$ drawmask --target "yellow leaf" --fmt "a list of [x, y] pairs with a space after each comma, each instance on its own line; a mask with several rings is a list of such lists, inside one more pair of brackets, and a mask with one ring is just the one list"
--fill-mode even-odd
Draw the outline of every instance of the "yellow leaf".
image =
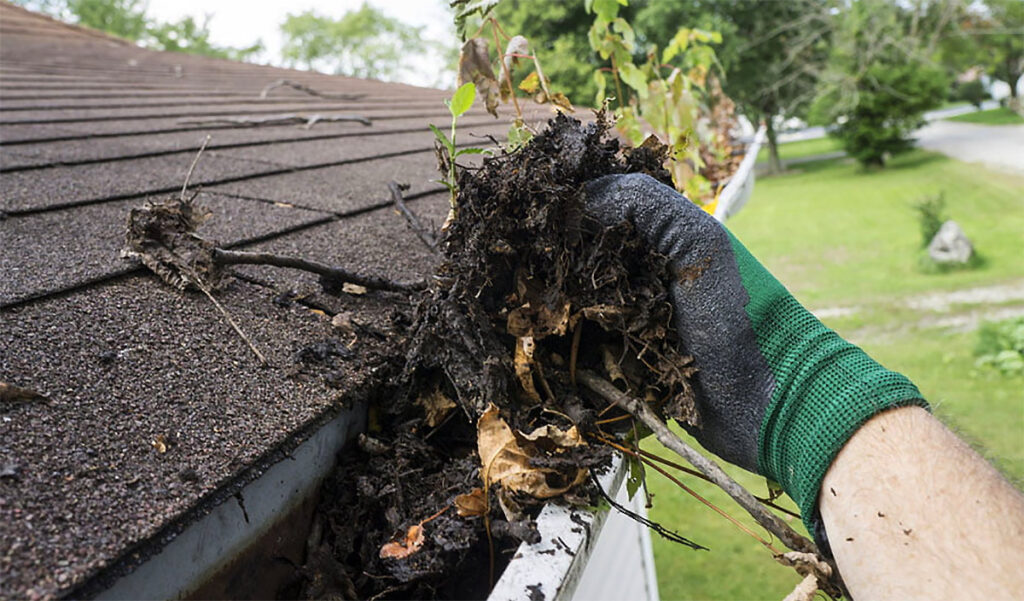
[[536, 71], [530, 73], [527, 77], [522, 80], [518, 87], [519, 89], [528, 94], [534, 94], [538, 91], [540, 84], [539, 76]]

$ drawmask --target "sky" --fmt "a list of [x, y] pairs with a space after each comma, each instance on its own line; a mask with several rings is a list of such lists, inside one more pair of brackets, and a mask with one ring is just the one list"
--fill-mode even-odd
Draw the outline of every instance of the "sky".
[[[244, 48], [261, 39], [267, 51], [255, 61], [281, 66], [280, 50], [283, 42], [279, 27], [288, 13], [297, 14], [311, 9], [323, 15], [338, 18], [350, 10], [358, 9], [364, 0], [294, 0], [288, 1], [254, 0], [148, 0], [147, 16], [160, 21], [176, 21], [186, 16], [195, 16], [200, 22], [205, 14], [212, 14], [209, 25], [211, 43]], [[388, 15], [412, 25], [424, 26], [424, 37], [451, 44], [454, 36], [445, 0], [368, 0], [368, 2]], [[437, 61], [425, 60], [408, 74], [403, 82], [417, 85], [436, 85], [438, 78]]]

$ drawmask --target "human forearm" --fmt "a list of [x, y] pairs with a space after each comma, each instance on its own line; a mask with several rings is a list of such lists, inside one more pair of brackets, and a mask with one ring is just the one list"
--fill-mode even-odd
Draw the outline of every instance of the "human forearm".
[[1017, 597], [1024, 587], [1024, 497], [989, 464], [922, 408], [908, 407], [890, 410], [873, 417], [847, 442], [825, 475], [819, 499], [821, 515], [838, 567], [854, 599], [996, 599]]

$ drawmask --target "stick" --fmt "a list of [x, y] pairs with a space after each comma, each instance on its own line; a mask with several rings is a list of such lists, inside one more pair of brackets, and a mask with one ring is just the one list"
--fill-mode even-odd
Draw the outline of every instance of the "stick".
[[211, 136], [207, 135], [201, 145], [190, 166], [183, 184], [180, 196], [180, 201], [184, 203], [186, 201], [185, 197], [190, 180], [202, 154], [211, 138]]
[[315, 89], [300, 83], [285, 79], [281, 79], [273, 82], [264, 87], [259, 96], [262, 99], [267, 98], [270, 91], [280, 87], [289, 87], [307, 94], [327, 99], [354, 100], [364, 97], [366, 94], [336, 94], [319, 91]]
[[793, 530], [789, 525], [760, 505], [753, 495], [725, 473], [717, 464], [696, 451], [670, 430], [664, 422], [659, 418], [642, 401], [630, 397], [620, 391], [608, 381], [587, 370], [577, 370], [577, 381], [606, 400], [615, 403], [638, 418], [642, 423], [652, 430], [661, 443], [684, 458], [728, 494], [762, 526], [781, 540], [785, 545], [794, 550], [809, 553], [818, 553], [813, 543]]
[[317, 262], [296, 257], [283, 256], [270, 253], [237, 251], [215, 248], [212, 253], [213, 261], [222, 264], [245, 264], [266, 265], [297, 269], [315, 273], [331, 283], [351, 283], [371, 289], [401, 292], [421, 291], [427, 288], [427, 281], [398, 282], [375, 276], [357, 274], [346, 270]]
[[405, 218], [411, 228], [423, 243], [434, 252], [438, 252], [437, 243], [435, 234], [427, 229], [420, 220], [406, 205], [402, 193], [402, 188], [396, 181], [389, 181], [388, 186], [393, 202]]
[[[205, 285], [198, 285], [199, 288], [209, 299], [222, 314], [238, 335], [245, 341], [264, 367], [268, 365], [268, 362], [264, 355], [259, 351], [251, 340], [237, 324], [223, 306], [216, 299]], [[198, 283], [198, 279], [195, 281]]]
[[358, 115], [329, 115], [317, 114], [305, 115], [297, 113], [287, 113], [262, 117], [244, 116], [225, 116], [200, 119], [183, 119], [178, 121], [179, 124], [190, 125], [230, 125], [249, 126], [272, 125], [295, 123], [304, 123], [306, 129], [310, 129], [318, 122], [357, 122], [370, 127], [372, 122], [369, 118]]

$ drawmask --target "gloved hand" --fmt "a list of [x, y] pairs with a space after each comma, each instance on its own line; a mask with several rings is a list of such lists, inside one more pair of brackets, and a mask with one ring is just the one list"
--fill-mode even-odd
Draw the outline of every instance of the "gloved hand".
[[908, 378], [883, 368], [855, 346], [840, 338], [797, 302], [724, 226], [676, 191], [643, 174], [604, 176], [585, 185], [586, 213], [607, 226], [629, 221], [654, 250], [668, 257], [676, 276], [670, 287], [676, 325], [685, 353], [693, 355], [697, 371], [694, 383], [702, 427], [689, 429], [704, 447], [725, 460], [775, 480], [797, 503], [811, 532], [815, 530], [818, 491], [825, 473], [844, 443], [868, 418], [892, 406], [928, 405]]

